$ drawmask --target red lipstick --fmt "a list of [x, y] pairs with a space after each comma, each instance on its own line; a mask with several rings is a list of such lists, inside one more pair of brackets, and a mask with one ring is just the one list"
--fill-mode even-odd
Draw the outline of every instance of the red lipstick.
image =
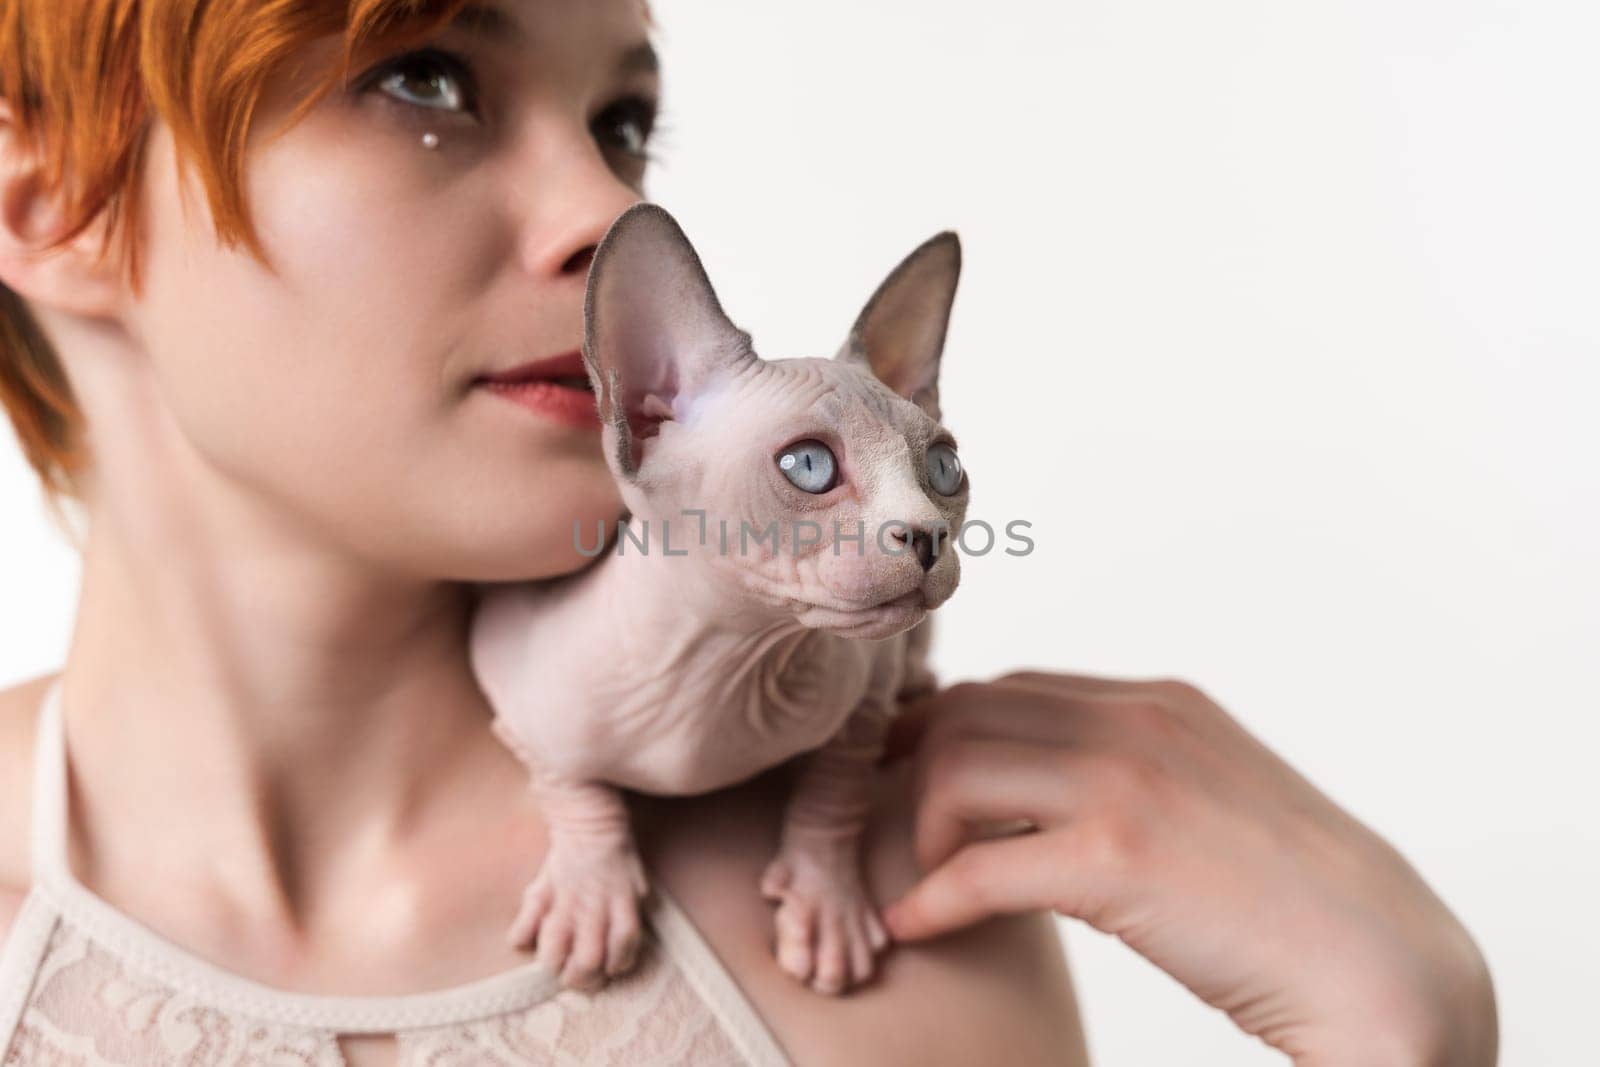
[[505, 370], [479, 376], [474, 383], [532, 412], [572, 426], [594, 429], [601, 428], [595, 401], [580, 351], [572, 352], [524, 363]]

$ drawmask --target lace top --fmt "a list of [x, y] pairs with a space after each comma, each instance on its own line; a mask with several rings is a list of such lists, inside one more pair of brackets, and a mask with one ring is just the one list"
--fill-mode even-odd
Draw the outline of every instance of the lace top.
[[682, 910], [656, 885], [645, 908], [646, 938], [635, 970], [593, 994], [561, 989], [556, 977], [536, 961], [472, 982], [423, 993], [393, 996], [310, 995], [271, 988], [215, 966], [112, 907], [75, 880], [66, 863], [67, 761], [57, 676], [44, 697], [37, 734], [33, 798], [33, 883], [0, 953], [0, 1067], [143, 1067], [176, 1063], [192, 1067], [345, 1067], [337, 1039], [340, 1034], [392, 1034], [400, 1067], [517, 1067], [528, 1064], [783, 1065], [788, 1062], [766, 1026]]

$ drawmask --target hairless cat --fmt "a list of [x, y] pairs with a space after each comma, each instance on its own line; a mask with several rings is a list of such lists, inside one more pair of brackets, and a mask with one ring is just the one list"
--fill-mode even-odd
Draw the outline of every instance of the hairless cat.
[[776, 910], [776, 952], [781, 968], [820, 992], [837, 993], [869, 979], [888, 937], [862, 880], [860, 847], [872, 776], [896, 702], [934, 687], [926, 660], [931, 612], [951, 596], [959, 580], [959, 560], [949, 541], [965, 517], [969, 489], [952, 434], [940, 423], [937, 374], [960, 269], [960, 244], [950, 231], [927, 240], [896, 267], [867, 302], [837, 356], [765, 361], [724, 313], [692, 245], [665, 209], [642, 202], [614, 221], [593, 257], [586, 294], [584, 358], [602, 423], [602, 446], [627, 510], [615, 551], [576, 573], [548, 582], [486, 586], [472, 625], [471, 662], [495, 712], [494, 731], [527, 765], [549, 832], [548, 852], [507, 934], [514, 945], [532, 944], [568, 986], [589, 988], [632, 967], [640, 941], [639, 899], [649, 891], [620, 788], [670, 796], [712, 792], [804, 753], [783, 817], [780, 844], [758, 886]]

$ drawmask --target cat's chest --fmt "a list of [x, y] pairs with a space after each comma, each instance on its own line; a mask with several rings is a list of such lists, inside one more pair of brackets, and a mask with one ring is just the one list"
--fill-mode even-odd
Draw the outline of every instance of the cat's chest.
[[815, 632], [782, 656], [767, 657], [745, 676], [706, 687], [687, 684], [673, 694], [672, 707], [661, 709], [654, 728], [618, 754], [620, 784], [651, 792], [701, 792], [730, 785], [802, 752], [818, 748], [834, 735], [868, 695], [875, 679], [884, 677], [878, 658], [903, 654], [898, 639], [879, 642], [852, 641]]

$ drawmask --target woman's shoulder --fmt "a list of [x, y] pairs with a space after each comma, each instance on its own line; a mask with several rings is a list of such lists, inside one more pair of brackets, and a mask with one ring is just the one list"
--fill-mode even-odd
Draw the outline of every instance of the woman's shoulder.
[[[1081, 1025], [1060, 937], [1053, 916], [1041, 913], [994, 919], [927, 943], [894, 945], [880, 958], [878, 975], [866, 986], [835, 998], [805, 988], [779, 969], [771, 953], [773, 907], [758, 893], [759, 876], [775, 848], [788, 788], [786, 767], [742, 785], [702, 797], [674, 799], [639, 798], [641, 835], [651, 870], [674, 897], [795, 1061], [876, 1064], [997, 1061], [1022, 1064], [1080, 1065], [1087, 1062]], [[881, 904], [898, 896], [919, 877], [912, 842], [910, 760], [883, 767], [877, 782], [876, 813], [864, 843], [868, 881]]]
[[37, 716], [43, 695], [57, 674], [52, 672], [0, 691], [0, 944], [5, 939], [30, 885], [29, 829], [31, 816], [32, 760]]

